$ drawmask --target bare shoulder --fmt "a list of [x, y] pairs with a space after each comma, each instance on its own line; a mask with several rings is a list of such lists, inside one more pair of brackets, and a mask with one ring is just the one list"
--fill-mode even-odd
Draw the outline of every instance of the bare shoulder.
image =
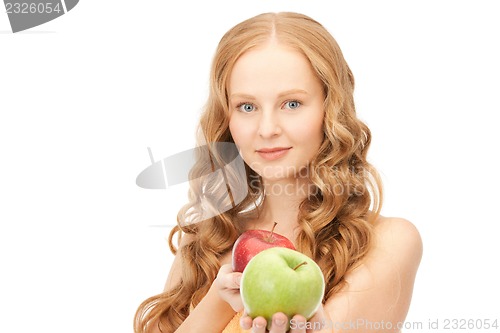
[[375, 229], [379, 232], [385, 233], [390, 232], [388, 233], [400, 232], [404, 235], [408, 235], [416, 237], [419, 237], [419, 233], [416, 227], [413, 223], [406, 219], [399, 217], [386, 217], [380, 215], [375, 223]]
[[[379, 216], [374, 226], [372, 247], [360, 263], [358, 267], [346, 275], [346, 280], [354, 285], [359, 284], [386, 283], [397, 276], [401, 277], [403, 276], [410, 280], [409, 283], [412, 284], [422, 257], [423, 248], [421, 236], [414, 224], [404, 218]], [[386, 287], [393, 287], [389, 282]]]
[[421, 259], [423, 250], [423, 244], [421, 236], [418, 230], [414, 224], [406, 219], [398, 217], [388, 217], [380, 216], [375, 223], [374, 232], [374, 250], [375, 254], [383, 256], [390, 256], [393, 260], [406, 262], [408, 264], [418, 265]]
[[374, 226], [373, 245], [358, 266], [345, 275], [346, 284], [343, 289], [328, 300], [325, 307], [329, 313], [344, 321], [355, 321], [359, 319], [369, 320], [373, 322], [389, 321], [395, 323], [404, 321], [406, 315], [410, 305], [415, 279], [422, 255], [422, 240], [419, 232], [413, 223], [402, 218], [380, 216]]

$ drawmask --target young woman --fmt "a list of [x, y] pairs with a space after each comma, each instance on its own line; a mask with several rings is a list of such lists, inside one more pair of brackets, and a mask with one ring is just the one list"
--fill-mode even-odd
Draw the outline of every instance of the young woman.
[[[371, 138], [369, 128], [357, 118], [353, 99], [354, 79], [337, 43], [324, 27], [309, 17], [295, 13], [266, 13], [249, 19], [230, 29], [221, 39], [212, 64], [210, 96], [200, 123], [200, 133], [206, 143], [230, 142], [235, 144], [246, 168], [246, 197], [232, 208], [196, 223], [187, 223], [194, 216], [203, 216], [199, 197], [212, 197], [214, 202], [225, 198], [207, 193], [209, 187], [201, 181], [191, 183], [190, 203], [180, 211], [178, 218], [179, 225], [171, 231], [169, 242], [175, 258], [163, 293], [148, 299], [140, 305], [135, 320], [135, 333], [182, 332], [238, 332], [243, 329], [250, 329], [254, 332], [265, 332], [268, 323], [272, 333], [285, 332], [288, 318], [278, 311], [269, 324], [263, 317], [251, 318], [244, 314], [239, 289], [241, 273], [233, 272], [230, 265], [232, 247], [239, 234], [250, 229], [271, 229], [274, 222], [279, 222], [274, 231], [291, 239], [298, 250], [314, 259], [322, 269], [326, 285], [323, 303], [310, 321], [297, 314], [288, 324], [291, 332], [358, 332], [397, 332], [408, 311], [415, 278], [422, 252], [421, 238], [414, 225], [402, 218], [381, 217], [381, 185], [376, 171], [366, 160]], [[200, 160], [192, 171], [195, 175], [210, 167]], [[178, 233], [179, 248], [175, 249], [172, 238]]]

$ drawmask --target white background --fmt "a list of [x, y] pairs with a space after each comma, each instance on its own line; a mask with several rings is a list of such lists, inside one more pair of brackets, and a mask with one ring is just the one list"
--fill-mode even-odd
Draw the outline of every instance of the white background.
[[156, 160], [193, 147], [196, 121], [207, 94], [209, 64], [218, 41], [225, 31], [243, 19], [265, 11], [300, 11], [324, 24], [337, 39], [356, 77], [356, 99], [359, 116], [372, 128], [373, 140], [370, 159], [383, 175], [385, 186], [384, 215], [406, 217], [420, 229], [424, 243], [424, 253], [407, 322], [421, 322], [423, 328], [405, 331], [427, 331], [428, 322], [438, 320], [441, 329], [446, 319], [495, 319], [500, 308], [498, 261], [492, 258], [500, 251], [498, 236], [499, 167], [498, 154], [500, 27], [495, 1], [416, 1], [350, 1], [298, 1], [176, 1], [82, 1], [69, 13], [53, 21], [22, 33], [12, 34], [6, 14], [0, 12], [0, 332], [132, 332], [132, 317], [140, 301], [161, 291], [172, 259], [165, 239], [172, 224], [185, 197], [186, 187], [178, 186], [165, 191], [141, 189], [135, 185], [135, 176], [150, 164], [147, 147], [151, 147]]

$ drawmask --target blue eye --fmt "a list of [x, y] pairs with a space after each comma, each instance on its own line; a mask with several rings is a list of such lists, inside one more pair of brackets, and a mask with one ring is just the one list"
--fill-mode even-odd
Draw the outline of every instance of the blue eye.
[[237, 108], [241, 111], [247, 113], [254, 111], [255, 109], [254, 105], [250, 103], [243, 103], [239, 105], [238, 106]]
[[289, 101], [284, 104], [285, 108], [292, 109], [296, 109], [302, 104], [298, 101], [294, 100], [290, 101]]

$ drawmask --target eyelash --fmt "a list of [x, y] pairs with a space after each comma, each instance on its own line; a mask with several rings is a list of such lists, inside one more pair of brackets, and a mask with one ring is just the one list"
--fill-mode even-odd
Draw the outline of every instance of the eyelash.
[[246, 105], [250, 105], [254, 107], [255, 110], [255, 105], [253, 103], [245, 102], [241, 102], [243, 103], [239, 103], [236, 108], [239, 111], [244, 113], [248, 113], [250, 112], [246, 112], [242, 110], [242, 106]]
[[[241, 107], [245, 105], [250, 105], [254, 107], [254, 111], [256, 107], [255, 104], [248, 102], [241, 102], [243, 103], [239, 103], [236, 107], [236, 109], [244, 113], [248, 113], [252, 111], [246, 112], [241, 110]], [[302, 104], [302, 102], [296, 99], [291, 99], [293, 100], [288, 100], [283, 103], [282, 106], [282, 107], [286, 105], [287, 103], [291, 103], [294, 102], [298, 104], [296, 108], [290, 110], [293, 110], [301, 106]]]
[[285, 104], [294, 102], [298, 104], [296, 108], [300, 107], [302, 104], [302, 102], [298, 100], [289, 100], [284, 103]]

